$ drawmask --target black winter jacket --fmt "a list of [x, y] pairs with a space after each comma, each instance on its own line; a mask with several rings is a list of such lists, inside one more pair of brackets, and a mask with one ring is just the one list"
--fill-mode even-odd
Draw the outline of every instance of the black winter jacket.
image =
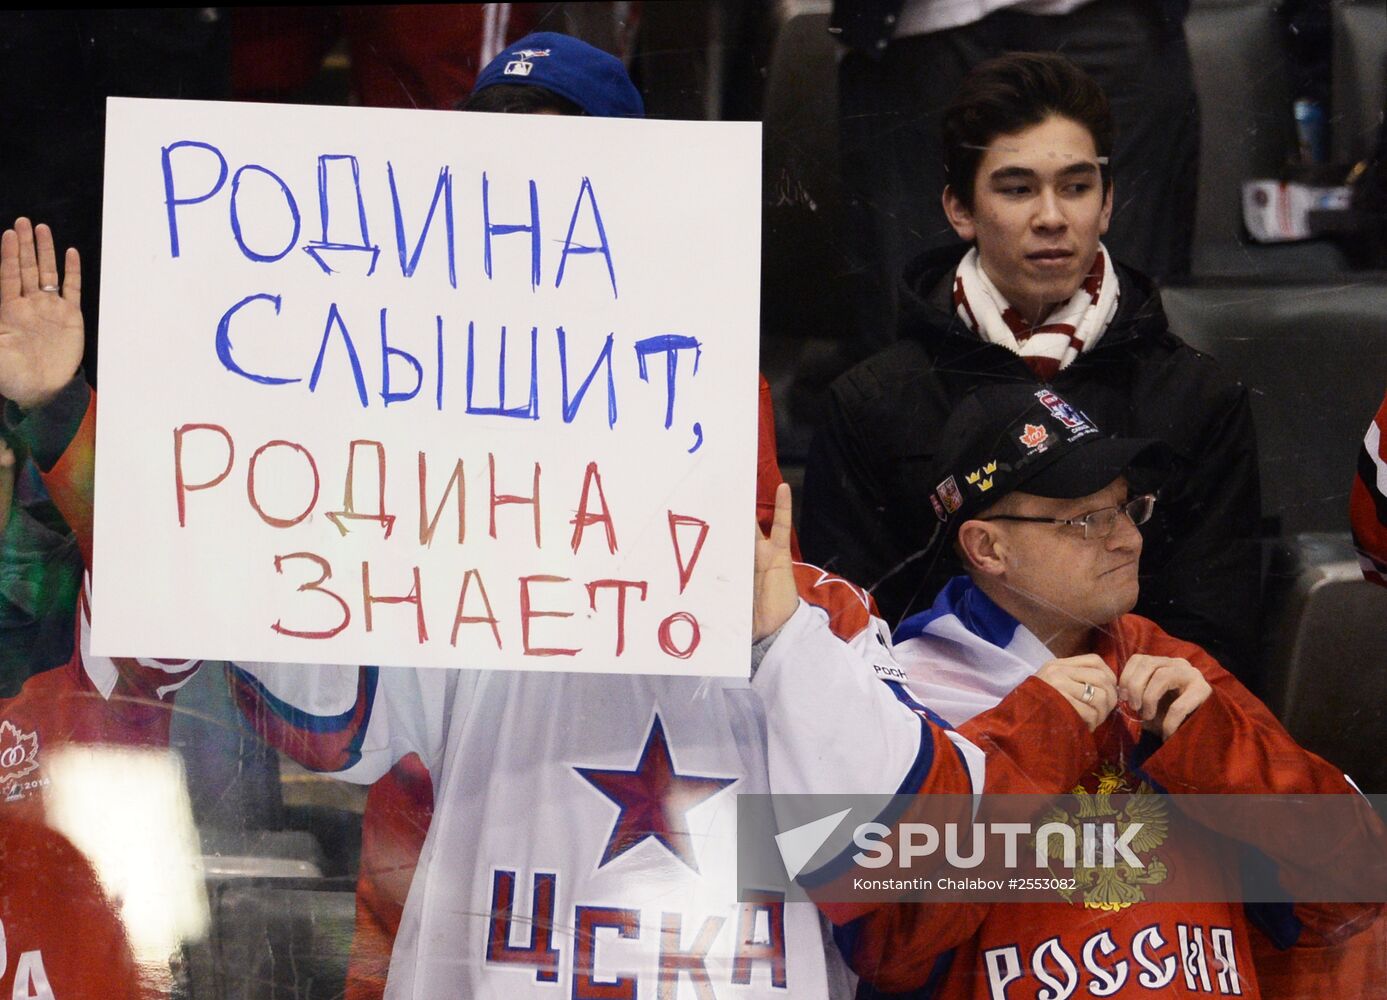
[[[1258, 624], [1260, 503], [1256, 443], [1247, 391], [1215, 363], [1170, 332], [1158, 295], [1144, 276], [1119, 265], [1121, 294], [1117, 315], [1097, 345], [1058, 373], [1051, 385], [1108, 433], [1165, 440], [1174, 450], [1179, 464], [1161, 482], [1155, 516], [1143, 529], [1140, 600], [1136, 609], [1173, 635], [1200, 644], [1246, 682], [1255, 681], [1253, 662]], [[955, 402], [986, 380], [1037, 382], [1019, 356], [1000, 346], [982, 342], [953, 316], [950, 280], [962, 252], [950, 248], [921, 257], [909, 273], [899, 340], [836, 379], [806, 469], [800, 539], [806, 558], [872, 590], [886, 620], [893, 624], [928, 605], [945, 581], [960, 570], [951, 551], [940, 545], [926, 551], [937, 522], [926, 500], [937, 436]]]

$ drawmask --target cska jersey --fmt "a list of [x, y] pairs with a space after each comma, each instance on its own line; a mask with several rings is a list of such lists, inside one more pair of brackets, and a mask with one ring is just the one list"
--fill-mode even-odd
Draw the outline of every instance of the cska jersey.
[[[736, 796], [769, 792], [767, 719], [797, 710], [797, 693], [755, 689], [752, 682], [720, 679], [246, 664], [235, 670], [235, 694], [262, 733], [308, 765], [359, 782], [374, 782], [406, 753], [418, 753], [433, 779], [435, 809], [393, 949], [387, 999], [458, 995], [481, 999], [530, 997], [797, 1000], [849, 995], [848, 980], [835, 953], [826, 954], [819, 916], [811, 903], [788, 903], [773, 891], [754, 902], [736, 902]], [[803, 567], [798, 574], [821, 626], [814, 635], [796, 637], [804, 690], [822, 694], [824, 685], [860, 685], [862, 674], [844, 664], [882, 658], [881, 628], [863, 591]], [[982, 755], [958, 736], [922, 719], [873, 678], [867, 694], [914, 742], [897, 775], [922, 792], [967, 793], [983, 785]]]
[[1387, 586], [1387, 397], [1369, 426], [1359, 453], [1356, 474], [1351, 490], [1350, 509], [1353, 536], [1365, 577], [1371, 581]]
[[[407, 893], [431, 819], [434, 794], [428, 773], [415, 754], [404, 757], [390, 772], [370, 787], [364, 816], [362, 834], [361, 869], [357, 890], [357, 916], [344, 1000], [378, 1000], [383, 995], [394, 938], [400, 924]], [[763, 375], [759, 380], [756, 510], [760, 530], [768, 533], [774, 513], [774, 495], [782, 479], [777, 460], [773, 403], [769, 386]], [[798, 558], [797, 541], [792, 534], [792, 550]]]

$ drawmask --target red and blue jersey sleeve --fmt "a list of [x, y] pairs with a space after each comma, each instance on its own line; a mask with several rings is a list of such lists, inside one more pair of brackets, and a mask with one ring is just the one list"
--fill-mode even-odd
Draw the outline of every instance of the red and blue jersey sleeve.
[[464, 678], [457, 671], [400, 667], [310, 664], [240, 663], [231, 667], [231, 688], [239, 709], [263, 739], [310, 769], [331, 772], [346, 780], [368, 785], [383, 776], [404, 756], [415, 752], [435, 774], [443, 756], [449, 718], [455, 711], [466, 709], [466, 693], [476, 678], [469, 672]]

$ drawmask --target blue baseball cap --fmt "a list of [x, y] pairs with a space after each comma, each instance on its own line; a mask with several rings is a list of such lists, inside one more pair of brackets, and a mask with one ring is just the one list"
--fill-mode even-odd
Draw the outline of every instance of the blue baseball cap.
[[555, 32], [537, 32], [526, 36], [508, 46], [479, 73], [472, 93], [500, 84], [537, 86], [570, 100], [591, 116], [636, 118], [644, 117], [643, 102], [621, 61], [612, 55], [576, 38]]

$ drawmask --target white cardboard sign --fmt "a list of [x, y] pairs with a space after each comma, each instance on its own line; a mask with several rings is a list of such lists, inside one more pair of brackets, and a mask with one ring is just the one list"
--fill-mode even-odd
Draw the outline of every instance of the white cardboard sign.
[[760, 126], [112, 99], [108, 110], [100, 350], [92, 649], [106, 655], [741, 676], [748, 670], [758, 331]]

